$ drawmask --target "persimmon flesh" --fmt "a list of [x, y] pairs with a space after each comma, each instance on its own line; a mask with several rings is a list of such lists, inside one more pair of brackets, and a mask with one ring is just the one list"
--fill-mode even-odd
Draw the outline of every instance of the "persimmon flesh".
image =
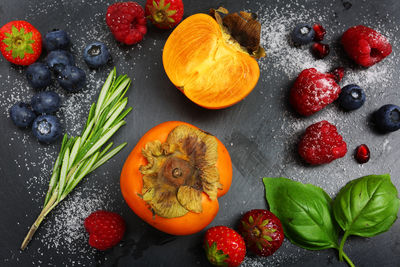
[[203, 107], [211, 109], [218, 109], [228, 107], [238, 102], [247, 96], [253, 89], [256, 85], [260, 74], [258, 63], [240, 44], [229, 35], [222, 25], [218, 24], [214, 18], [206, 14], [195, 14], [184, 20], [170, 35], [164, 47], [163, 54], [163, 62], [165, 71], [171, 82], [187, 96], [190, 100]]

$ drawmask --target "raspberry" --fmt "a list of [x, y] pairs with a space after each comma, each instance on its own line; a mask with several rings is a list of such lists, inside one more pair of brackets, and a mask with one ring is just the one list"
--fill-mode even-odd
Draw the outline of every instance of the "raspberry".
[[123, 219], [119, 214], [111, 212], [99, 210], [94, 212], [87, 217], [84, 222], [84, 226], [89, 234], [89, 244], [93, 247], [99, 250], [106, 250], [114, 246], [120, 242], [124, 234], [125, 230], [125, 223]]
[[319, 42], [323, 40], [326, 33], [326, 32], [325, 28], [322, 25], [318, 24], [314, 24], [313, 27], [313, 29], [315, 33], [314, 37], [314, 41]]
[[312, 46], [312, 50], [315, 56], [320, 59], [324, 58], [328, 55], [330, 51], [329, 46], [328, 44], [318, 43], [314, 43]]
[[313, 165], [323, 164], [328, 163], [334, 160], [342, 157], [346, 154], [347, 150], [347, 146], [342, 137], [337, 131], [337, 127], [333, 125], [326, 121], [323, 121], [310, 125], [307, 129], [299, 144], [298, 151], [301, 157], [307, 162]]
[[332, 74], [318, 72], [315, 68], [311, 68], [302, 71], [297, 78], [290, 92], [290, 102], [297, 112], [304, 116], [308, 116], [313, 114], [320, 110], [337, 99], [341, 90], [340, 86], [335, 81], [335, 76]]
[[350, 28], [344, 33], [341, 39], [341, 42], [347, 54], [358, 64], [362, 66], [367, 67], [371, 66], [379, 62], [387, 56], [392, 52], [392, 48], [390, 44], [386, 38], [381, 34], [374, 30], [368, 27], [362, 25], [358, 25]]
[[146, 19], [144, 16], [144, 10], [138, 3], [134, 2], [117, 2], [117, 3], [110, 5], [107, 10], [106, 18], [106, 22], [116, 40], [128, 45], [131, 45], [140, 42], [143, 38], [147, 31], [146, 24]]

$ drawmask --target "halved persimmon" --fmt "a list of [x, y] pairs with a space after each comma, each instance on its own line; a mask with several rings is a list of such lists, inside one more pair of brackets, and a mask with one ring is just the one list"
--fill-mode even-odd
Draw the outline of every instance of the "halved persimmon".
[[252, 14], [244, 12], [229, 14], [221, 18], [218, 12], [227, 13], [225, 9], [221, 8], [216, 11], [212, 10], [211, 15], [203, 14], [196, 14], [189, 17], [179, 24], [166, 41], [163, 52], [163, 64], [167, 75], [173, 84], [187, 96], [193, 102], [203, 107], [211, 109], [218, 109], [228, 107], [238, 102], [247, 96], [257, 84], [260, 73], [258, 62], [254, 59], [265, 56], [264, 50], [259, 46], [261, 25]]
[[224, 145], [215, 137], [187, 123], [176, 121], [169, 121], [158, 125], [148, 131], [139, 141], [128, 157], [122, 170], [120, 182], [122, 194], [130, 208], [142, 219], [157, 229], [173, 235], [186, 235], [195, 233], [206, 227], [215, 217], [219, 209], [218, 198], [226, 193], [231, 185], [232, 173], [232, 168], [230, 156]]

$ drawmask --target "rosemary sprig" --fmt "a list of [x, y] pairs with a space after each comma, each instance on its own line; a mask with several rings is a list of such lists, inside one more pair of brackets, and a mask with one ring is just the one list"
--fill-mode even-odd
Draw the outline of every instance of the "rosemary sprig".
[[31, 227], [21, 246], [21, 250], [24, 250], [43, 220], [49, 212], [57, 206], [77, 185], [83, 178], [118, 153], [127, 143], [122, 144], [109, 151], [113, 145], [112, 141], [102, 149], [109, 139], [126, 123], [123, 119], [131, 111], [131, 107], [126, 108], [128, 100], [125, 95], [130, 85], [131, 81], [126, 75], [117, 76], [115, 67], [108, 76], [100, 92], [97, 102], [92, 104], [85, 127], [79, 137], [69, 137], [66, 133], [63, 138], [60, 151], [54, 165], [52, 174], [42, 210], [38, 217]]

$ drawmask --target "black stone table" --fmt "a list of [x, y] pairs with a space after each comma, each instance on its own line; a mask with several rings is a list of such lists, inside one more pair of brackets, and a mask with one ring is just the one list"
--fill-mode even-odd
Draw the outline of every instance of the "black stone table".
[[[12, 20], [21, 19], [29, 21], [43, 34], [55, 28], [64, 29], [70, 34], [73, 44], [71, 49], [79, 66], [84, 69], [88, 77], [87, 88], [79, 94], [67, 94], [55, 83], [49, 88], [62, 94], [63, 106], [57, 115], [61, 118], [65, 131], [74, 135], [79, 134], [87, 113], [110, 69], [115, 65], [119, 74], [127, 74], [132, 80], [132, 86], [127, 95], [133, 110], [126, 119], [127, 123], [113, 138], [116, 144], [128, 141], [128, 146], [114, 158], [86, 178], [62, 204], [48, 216], [25, 251], [21, 252], [19, 247], [30, 226], [40, 211], [51, 172], [51, 168], [59, 150], [60, 142], [47, 146], [37, 142], [29, 130], [19, 130], [12, 123], [8, 115], [8, 108], [17, 101], [28, 101], [35, 92], [29, 86], [24, 75], [24, 68], [11, 65], [1, 57], [0, 62], [0, 127], [2, 136], [0, 146], [0, 266], [208, 266], [201, 244], [204, 231], [188, 236], [176, 237], [161, 232], [146, 224], [131, 211], [122, 198], [119, 187], [119, 175], [125, 159], [142, 135], [153, 126], [168, 120], [186, 121], [214, 134], [225, 144], [231, 154], [233, 165], [233, 182], [229, 193], [220, 199], [220, 211], [210, 226], [221, 225], [236, 227], [239, 217], [248, 210], [256, 208], [267, 208], [262, 177], [284, 177], [322, 187], [333, 197], [348, 181], [364, 175], [390, 173], [394, 184], [400, 189], [400, 131], [385, 136], [374, 131], [369, 120], [370, 114], [382, 105], [389, 103], [400, 105], [399, 80], [400, 61], [398, 57], [400, 46], [400, 2], [395, 0], [369, 1], [364, 0], [306, 1], [295, 0], [265, 1], [258, 0], [238, 1], [185, 0], [185, 17], [195, 13], [206, 12], [213, 7], [223, 6], [232, 11], [246, 10], [258, 13], [263, 26], [262, 43], [266, 47], [267, 57], [259, 61], [261, 73], [260, 80], [250, 95], [235, 106], [221, 110], [206, 110], [192, 103], [170, 83], [162, 67], [162, 49], [170, 31], [162, 31], [150, 26], [144, 40], [137, 45], [127, 47], [116, 43], [105, 23], [105, 13], [110, 0], [1, 0], [0, 5], [0, 26]], [[334, 103], [311, 117], [300, 117], [288, 106], [288, 90], [302, 68], [315, 67], [324, 71], [337, 66], [344, 66], [347, 71], [342, 84], [357, 83], [367, 91], [367, 101], [361, 109], [353, 112], [344, 112]], [[323, 166], [312, 167], [305, 164], [296, 154], [296, 144], [307, 126], [319, 120], [327, 120], [335, 124], [347, 143], [349, 151], [345, 157]], [[348, 27], [362, 23], [378, 30], [388, 37], [393, 46], [393, 53], [381, 63], [368, 69], [358, 68], [346, 56], [337, 40]], [[400, 220], [389, 231], [372, 238], [349, 237], [344, 250], [357, 266], [400, 266]], [[126, 236], [119, 245], [105, 253], [96, 251], [87, 244], [88, 238], [83, 227], [83, 219], [97, 208], [119, 212], [127, 222]], [[335, 250], [309, 251], [299, 248], [286, 240], [279, 251], [271, 257], [263, 258], [248, 254], [242, 266], [343, 266]], [[331, 53], [325, 60], [317, 60], [312, 57], [308, 47], [294, 48], [288, 42], [287, 33], [299, 22], [322, 23], [328, 32], [324, 42], [331, 45]], [[111, 51], [113, 62], [98, 71], [91, 70], [83, 63], [82, 52], [86, 44], [96, 40], [105, 42]], [[353, 158], [354, 149], [363, 142], [371, 148], [371, 161], [361, 166]]]

